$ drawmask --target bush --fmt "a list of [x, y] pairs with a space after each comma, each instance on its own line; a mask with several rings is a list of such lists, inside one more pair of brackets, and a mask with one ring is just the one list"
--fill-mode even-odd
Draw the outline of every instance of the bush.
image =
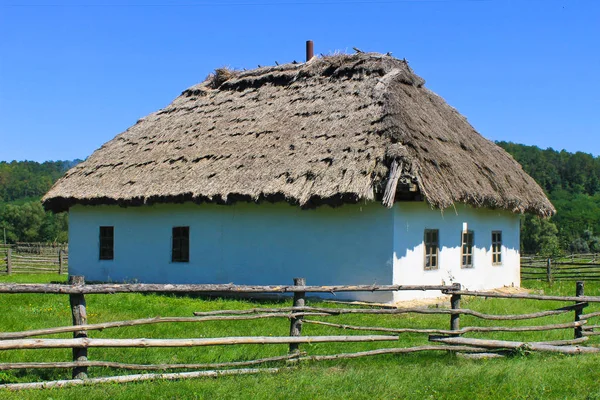
[[596, 253], [600, 252], [600, 237], [596, 236], [593, 236], [588, 243], [590, 251]]
[[569, 250], [573, 253], [589, 253], [590, 251], [588, 243], [582, 238], [578, 237], [570, 243], [569, 248]]

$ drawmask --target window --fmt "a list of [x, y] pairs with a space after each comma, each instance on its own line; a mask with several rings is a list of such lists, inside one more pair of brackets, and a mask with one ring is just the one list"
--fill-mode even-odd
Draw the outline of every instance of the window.
[[501, 253], [502, 245], [502, 231], [492, 231], [492, 265], [502, 265], [502, 257]]
[[474, 235], [473, 231], [463, 231], [461, 237], [462, 237], [461, 241], [462, 247], [461, 254], [462, 258], [461, 265], [462, 268], [473, 268], [473, 253], [474, 239]]
[[172, 232], [172, 262], [189, 262], [189, 227], [173, 227]]
[[114, 226], [101, 226], [99, 234], [99, 260], [114, 260]]
[[433, 270], [438, 269], [439, 238], [438, 229], [426, 229], [424, 234], [425, 250], [425, 261], [424, 270]]

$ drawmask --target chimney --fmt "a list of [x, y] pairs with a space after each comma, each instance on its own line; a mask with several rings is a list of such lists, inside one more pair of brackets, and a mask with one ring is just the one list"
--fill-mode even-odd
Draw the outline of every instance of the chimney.
[[312, 59], [314, 55], [313, 46], [313, 41], [311, 40], [307, 40], [306, 43], [306, 60], [307, 62], [311, 60]]

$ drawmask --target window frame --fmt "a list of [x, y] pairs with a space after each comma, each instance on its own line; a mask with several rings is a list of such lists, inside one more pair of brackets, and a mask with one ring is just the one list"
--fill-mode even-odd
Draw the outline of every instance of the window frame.
[[[424, 232], [423, 242], [424, 244], [424, 270], [428, 271], [439, 270], [439, 229], [425, 229]], [[434, 237], [430, 236], [434, 234], [436, 235]]]
[[190, 263], [190, 256], [189, 252], [190, 248], [189, 244], [190, 232], [190, 226], [172, 226], [171, 247], [171, 263]]
[[494, 230], [492, 233], [492, 245], [491, 249], [492, 257], [492, 265], [497, 266], [502, 265], [502, 231], [498, 230]]
[[[99, 260], [106, 261], [114, 260], [114, 226], [99, 226]], [[107, 233], [110, 232], [110, 234]]]
[[[469, 230], [461, 232], [461, 268], [465, 269], [469, 269], [474, 268], [474, 231]], [[470, 236], [470, 243], [467, 241]]]

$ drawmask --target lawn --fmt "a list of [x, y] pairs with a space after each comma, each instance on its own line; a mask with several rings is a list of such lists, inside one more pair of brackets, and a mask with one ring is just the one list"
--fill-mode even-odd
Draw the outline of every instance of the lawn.
[[[451, 399], [480, 398], [565, 398], [600, 399], [600, 355], [517, 354], [503, 359], [467, 360], [445, 352], [428, 352], [405, 355], [389, 355], [358, 359], [322, 362], [304, 362], [290, 369], [282, 362], [265, 365], [271, 367], [284, 367], [280, 373], [174, 381], [159, 381], [118, 385], [108, 384], [85, 387], [15, 392], [0, 391], [1, 399], [41, 398], [48, 399], [84, 397], [88, 399], [122, 398], [132, 399], [151, 398], [284, 398], [288, 399], [405, 398], [447, 398]], [[119, 294], [86, 296], [89, 323], [159, 316], [192, 316], [194, 311], [290, 306], [291, 300], [254, 302], [247, 300], [193, 298], [182, 296]], [[174, 349], [113, 349], [93, 348], [88, 351], [90, 360], [118, 361], [133, 363], [190, 363], [240, 361], [287, 354], [287, 345], [246, 345]], [[90, 338], [154, 338], [289, 335], [289, 321], [282, 319], [168, 324], [119, 328], [90, 332]], [[0, 331], [15, 331], [72, 324], [67, 295], [14, 295], [0, 295]], [[446, 329], [449, 325], [449, 316], [408, 314], [392, 316], [357, 315], [330, 317], [326, 321], [355, 325]], [[464, 298], [461, 307], [492, 314], [525, 313], [560, 307], [566, 303], [527, 300]], [[425, 334], [402, 334], [399, 342], [361, 343], [335, 343], [300, 345], [301, 350], [311, 355], [359, 351], [387, 347], [406, 347], [429, 343]], [[71, 349], [0, 351], [0, 362], [49, 361], [70, 361]], [[20, 370], [0, 372], [0, 383], [26, 382], [70, 378], [70, 370]], [[530, 333], [500, 333], [470, 334], [465, 336], [515, 340], [548, 340], [572, 338], [572, 330]], [[469, 316], [461, 316], [461, 326], [532, 325], [572, 321], [573, 313], [533, 320], [508, 322], [480, 320]], [[574, 295], [574, 282], [548, 284], [529, 281], [529, 288], [549, 294]], [[60, 279], [57, 275], [0, 276], [0, 282], [48, 282]], [[307, 324], [302, 328], [305, 335], [343, 334], [339, 329]], [[126, 372], [101, 368], [90, 368], [90, 377], [117, 375]], [[600, 283], [586, 283], [586, 295], [600, 295]], [[308, 300], [308, 306], [342, 306]], [[343, 331], [347, 335], [363, 335], [371, 332]], [[590, 306], [584, 312], [599, 311], [600, 306]], [[598, 337], [592, 337], [588, 345], [600, 344]], [[52, 336], [68, 338], [71, 334]]]

